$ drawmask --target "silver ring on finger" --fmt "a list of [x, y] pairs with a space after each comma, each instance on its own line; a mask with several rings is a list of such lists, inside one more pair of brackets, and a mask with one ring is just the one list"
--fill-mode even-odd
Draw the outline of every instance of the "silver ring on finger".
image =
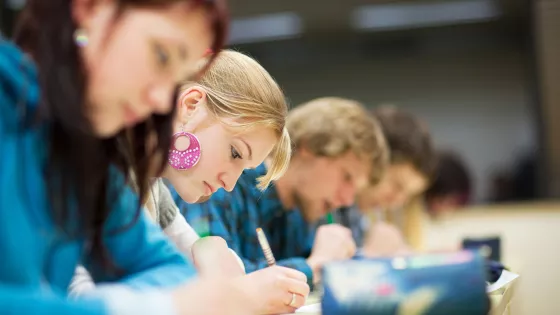
[[295, 307], [296, 303], [296, 294], [294, 293], [292, 293], [292, 298], [289, 304], [288, 305], [288, 306]]

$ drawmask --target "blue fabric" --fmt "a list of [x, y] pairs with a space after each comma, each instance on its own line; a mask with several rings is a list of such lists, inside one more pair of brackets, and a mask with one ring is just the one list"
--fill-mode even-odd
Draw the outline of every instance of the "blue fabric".
[[264, 164], [255, 169], [243, 171], [235, 187], [231, 193], [221, 189], [215, 193], [207, 202], [196, 204], [189, 204], [183, 201], [174, 189], [170, 187], [173, 196], [182, 214], [199, 235], [208, 234], [223, 237], [231, 248], [243, 259], [247, 273], [267, 267], [266, 260], [257, 239], [256, 230], [259, 226], [265, 232], [278, 265], [294, 268], [305, 273], [308, 278], [308, 282], [312, 283], [312, 270], [306, 262], [311, 250], [313, 237], [310, 227], [304, 220], [300, 212], [296, 209], [292, 210], [284, 209], [278, 196], [275, 186], [271, 184], [264, 192], [256, 188], [257, 178], [267, 173]]
[[[0, 40], [0, 260], [0, 314], [109, 314], [109, 308], [103, 299], [69, 301], [65, 299], [66, 290], [83, 251], [85, 240], [70, 240], [53, 223], [43, 175], [46, 162], [46, 125], [26, 128], [22, 122], [23, 112], [36, 110], [39, 97], [37, 74], [33, 65], [17, 48], [7, 41]], [[107, 233], [105, 244], [113, 263], [125, 272], [124, 278], [116, 279], [103, 272], [100, 262], [89, 260], [83, 262], [97, 281], [119, 281], [137, 290], [156, 287], [171, 287], [186, 281], [195, 274], [194, 268], [167, 239], [158, 227], [152, 223], [143, 213], [137, 222], [132, 221], [136, 212], [137, 196], [128, 188], [124, 187], [124, 176], [114, 171], [112, 183], [121, 191], [105, 227], [108, 232], [135, 222], [124, 232], [110, 237]]]

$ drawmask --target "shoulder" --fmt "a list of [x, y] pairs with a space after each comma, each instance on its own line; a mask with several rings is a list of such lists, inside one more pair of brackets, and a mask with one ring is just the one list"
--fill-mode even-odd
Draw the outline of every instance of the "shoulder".
[[257, 167], [253, 169], [247, 169], [243, 171], [238, 181], [238, 184], [246, 185], [250, 187], [256, 187], [257, 183], [257, 179], [262, 176], [266, 175], [267, 169], [263, 162], [262, 164], [261, 164]]
[[2, 129], [7, 129], [15, 127], [19, 125], [26, 110], [35, 110], [37, 106], [39, 95], [38, 79], [35, 67], [31, 61], [21, 50], [11, 43], [0, 38], [0, 104]]
[[238, 180], [232, 192], [230, 194], [222, 189], [220, 195], [215, 197], [222, 199], [227, 197], [232, 198], [247, 200], [248, 199], [259, 199], [263, 196], [263, 192], [257, 186], [258, 182], [258, 178], [266, 174], [266, 168], [264, 163], [253, 169], [247, 169], [243, 171]]
[[108, 200], [110, 200], [113, 206], [110, 212], [109, 218], [106, 222], [106, 226], [108, 230], [113, 229], [117, 230], [128, 226], [134, 223], [137, 219], [137, 211], [132, 211], [130, 210], [138, 207], [140, 201], [138, 195], [130, 185], [127, 180], [127, 174], [125, 174], [114, 165], [109, 168], [109, 174], [110, 182], [108, 190], [109, 191]]

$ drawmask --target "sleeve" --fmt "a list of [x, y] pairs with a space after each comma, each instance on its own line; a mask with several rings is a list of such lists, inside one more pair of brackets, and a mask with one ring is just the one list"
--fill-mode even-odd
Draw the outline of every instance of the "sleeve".
[[78, 266], [75, 271], [74, 275], [68, 288], [68, 293], [69, 297], [74, 298], [86, 293], [95, 289], [95, 284], [88, 271], [82, 266]]
[[[249, 211], [241, 211], [242, 207], [239, 201], [246, 199], [241, 189], [235, 189], [230, 194], [220, 188], [207, 202], [198, 204], [189, 204], [185, 202], [173, 190], [172, 193], [181, 213], [199, 234], [203, 233], [209, 235], [218, 236], [224, 238], [231, 249], [237, 253], [241, 260], [247, 273], [262, 269], [268, 267], [264, 254], [258, 255], [263, 257], [259, 259], [248, 258], [243, 255], [242, 247], [245, 245], [240, 236], [242, 234], [251, 234], [255, 231], [249, 231], [240, 224], [240, 222], [248, 222], [250, 219]], [[277, 261], [277, 265], [288, 267], [301, 271], [307, 276], [309, 284], [313, 282], [313, 273], [305, 258], [301, 257], [296, 257]], [[254, 242], [255, 250], [261, 251], [260, 246]]]
[[170, 295], [160, 292], [151, 292], [139, 293], [127, 291], [112, 291], [111, 295], [104, 298], [93, 296], [74, 300], [70, 300], [64, 297], [42, 289], [35, 290], [28, 287], [10, 285], [2, 283], [0, 286], [0, 313], [4, 315], [18, 315], [22, 314], [49, 315], [53, 314], [62, 315], [150, 315], [154, 314], [169, 315], [176, 315], [173, 302]]
[[191, 250], [193, 245], [200, 237], [195, 231], [187, 222], [183, 216], [177, 215], [171, 223], [164, 229], [164, 233], [169, 237], [183, 254], [192, 259], [192, 255]]
[[158, 191], [158, 201], [157, 207], [159, 210], [159, 219], [158, 219], [160, 227], [165, 230], [177, 217], [180, 217], [178, 209], [173, 199], [169, 190], [160, 178], [156, 182], [155, 187]]
[[52, 314], [67, 315], [74, 314], [93, 315], [110, 314], [109, 310], [101, 299], [94, 299], [75, 301], [70, 301], [61, 296], [59, 296], [44, 290], [34, 290], [27, 287], [11, 285], [4, 283], [0, 283], [0, 313], [4, 315], [34, 314], [39, 315], [48, 315]]
[[[193, 264], [185, 258], [164, 234], [160, 228], [148, 218], [144, 210], [137, 214], [137, 208], [138, 197], [127, 186], [117, 200], [116, 207], [109, 216], [104, 228], [104, 242], [111, 261], [122, 274], [118, 277], [111, 276], [104, 272], [101, 262], [91, 262], [90, 266], [86, 266], [96, 283], [101, 282], [117, 282], [136, 290], [143, 290], [156, 287], [161, 288], [169, 288], [185, 283], [197, 273]], [[124, 187], [124, 176], [118, 176], [112, 183]]]

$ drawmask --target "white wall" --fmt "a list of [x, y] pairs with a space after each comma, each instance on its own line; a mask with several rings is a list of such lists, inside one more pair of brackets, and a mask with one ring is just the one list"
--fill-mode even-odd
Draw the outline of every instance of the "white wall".
[[[487, 200], [489, 190], [489, 174], [500, 168], [509, 166], [520, 151], [533, 147], [536, 136], [530, 107], [529, 76], [526, 64], [526, 55], [508, 45], [483, 43], [464, 46], [447, 41], [441, 45], [434, 41], [410, 53], [400, 50], [396, 53], [375, 51], [375, 55], [369, 57], [362, 53], [340, 51], [324, 52], [324, 56], [300, 58], [287, 51], [282, 57], [282, 49], [276, 49], [277, 60], [262, 60], [265, 66], [282, 85], [293, 105], [321, 96], [335, 95], [354, 98], [373, 106], [387, 102], [394, 103], [423, 117], [430, 124], [437, 146], [454, 148], [462, 154], [474, 174], [476, 189], [475, 197], [477, 201]], [[448, 45], [456, 45], [457, 49], [450, 49]]]
[[424, 248], [431, 250], [438, 250], [455, 247], [465, 238], [473, 238], [495, 236], [501, 236], [502, 262], [516, 273], [521, 275], [514, 291], [511, 314], [522, 315], [537, 315], [560, 314], [560, 302], [558, 298], [560, 274], [558, 267], [560, 263], [560, 253], [556, 251], [560, 234], [560, 204], [537, 203], [535, 204], [498, 205], [476, 208], [469, 211], [461, 211], [436, 222], [427, 220], [424, 227]]

